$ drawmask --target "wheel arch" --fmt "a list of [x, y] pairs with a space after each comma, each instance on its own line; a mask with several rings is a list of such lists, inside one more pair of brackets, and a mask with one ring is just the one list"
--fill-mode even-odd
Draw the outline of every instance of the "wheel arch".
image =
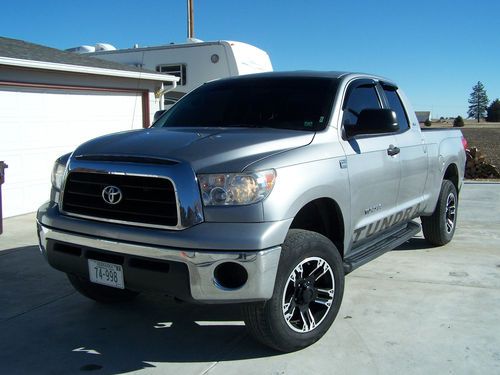
[[312, 200], [303, 206], [296, 214], [289, 229], [302, 229], [316, 232], [323, 235], [332, 241], [339, 251], [342, 259], [344, 255], [344, 245], [345, 231], [344, 218], [339, 204], [334, 199], [324, 197]]
[[425, 209], [421, 214], [421, 216], [430, 216], [435, 210], [437, 206], [440, 192], [441, 190], [442, 182], [446, 180], [450, 181], [454, 186], [457, 192], [457, 197], [459, 194], [461, 185], [462, 181], [461, 181], [459, 169], [456, 163], [453, 161], [448, 164], [446, 168], [443, 168], [439, 174], [435, 178], [435, 184], [433, 183], [430, 185], [426, 185], [425, 189], [428, 189], [430, 193], [430, 197], [427, 202]]
[[458, 167], [455, 163], [451, 163], [446, 169], [443, 178], [443, 180], [448, 180], [452, 182], [458, 194], [460, 189], [459, 188], [459, 174]]

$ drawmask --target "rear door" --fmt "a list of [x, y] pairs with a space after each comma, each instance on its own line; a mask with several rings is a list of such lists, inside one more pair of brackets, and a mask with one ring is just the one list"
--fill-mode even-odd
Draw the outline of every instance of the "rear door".
[[386, 106], [396, 112], [397, 119], [399, 126], [399, 131], [395, 136], [396, 139], [395, 144], [400, 150], [399, 158], [401, 165], [401, 178], [397, 204], [400, 210], [405, 210], [411, 207], [416, 207], [423, 199], [424, 188], [427, 177], [428, 167], [428, 160], [426, 150], [421, 132], [418, 123], [412, 123], [399, 94], [397, 87], [383, 83], [382, 85], [386, 101]]
[[346, 154], [351, 193], [351, 222], [353, 247], [370, 240], [374, 234], [380, 231], [380, 219], [388, 216], [394, 212], [396, 206], [400, 177], [400, 164], [397, 155], [392, 156], [387, 152], [396, 142], [394, 134], [375, 134], [355, 136], [347, 139], [346, 130], [351, 127], [355, 127], [360, 113], [364, 109], [373, 109], [382, 108], [382, 102], [381, 89], [376, 82], [372, 80], [362, 79], [351, 82], [347, 89], [342, 107], [343, 111], [342, 124], [342, 144]]

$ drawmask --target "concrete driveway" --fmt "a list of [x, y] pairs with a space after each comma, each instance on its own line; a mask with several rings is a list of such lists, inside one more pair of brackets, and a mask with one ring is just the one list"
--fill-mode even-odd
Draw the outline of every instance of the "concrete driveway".
[[362, 267], [347, 277], [343, 304], [336, 322], [320, 342], [297, 353], [281, 354], [256, 344], [248, 337], [237, 306], [196, 306], [181, 304], [161, 295], [143, 294], [133, 303], [117, 305], [99, 305], [75, 293], [64, 275], [50, 268], [39, 254], [36, 244], [34, 214], [4, 220], [4, 233], [0, 238], [0, 374], [75, 374], [80, 373], [115, 374], [131, 372], [173, 374], [487, 374], [500, 374], [500, 184], [467, 183], [462, 191], [458, 227], [453, 242], [442, 248], [430, 248], [420, 235], [401, 247]]

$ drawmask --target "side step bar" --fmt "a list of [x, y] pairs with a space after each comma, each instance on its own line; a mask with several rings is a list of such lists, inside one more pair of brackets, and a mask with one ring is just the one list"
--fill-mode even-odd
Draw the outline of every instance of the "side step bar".
[[413, 222], [409, 222], [407, 225], [397, 230], [392, 232], [386, 236], [381, 238], [378, 242], [367, 244], [355, 250], [353, 254], [348, 255], [344, 260], [344, 272], [347, 274], [366, 263], [397, 247], [410, 239], [421, 230], [420, 224]]

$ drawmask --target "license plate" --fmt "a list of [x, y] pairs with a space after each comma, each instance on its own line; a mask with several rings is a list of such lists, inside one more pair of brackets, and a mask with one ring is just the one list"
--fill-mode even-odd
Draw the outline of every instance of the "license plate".
[[122, 266], [115, 264], [96, 260], [88, 259], [89, 274], [91, 282], [108, 286], [121, 289], [124, 289], [124, 283]]

